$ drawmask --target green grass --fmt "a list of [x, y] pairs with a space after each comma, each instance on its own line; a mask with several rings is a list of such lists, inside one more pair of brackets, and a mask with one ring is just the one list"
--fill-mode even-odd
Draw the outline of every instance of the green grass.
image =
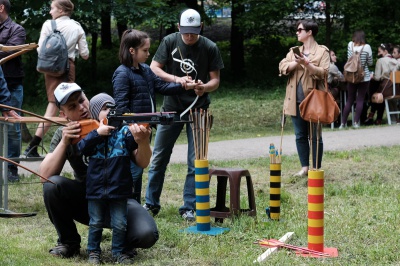
[[[400, 245], [400, 166], [398, 162], [400, 145], [390, 147], [382, 147], [324, 153], [323, 167], [325, 175], [325, 247], [336, 247], [340, 257], [320, 259], [298, 257], [293, 252], [281, 250], [268, 258], [263, 264], [268, 265], [400, 265], [400, 257], [398, 249]], [[170, 164], [167, 170], [163, 193], [161, 199], [162, 209], [156, 219], [160, 235], [159, 241], [150, 249], [140, 250], [136, 260], [139, 265], [249, 265], [266, 250], [252, 243], [259, 238], [278, 238], [291, 231], [295, 233], [289, 243], [307, 247], [307, 179], [294, 179], [291, 174], [299, 169], [298, 155], [284, 156], [282, 166], [282, 195], [281, 222], [268, 221], [264, 209], [269, 206], [269, 162], [264, 158], [249, 159], [230, 161], [210, 161], [210, 167], [239, 167], [249, 169], [252, 176], [256, 198], [257, 218], [242, 216], [235, 219], [225, 219], [223, 225], [212, 222], [212, 226], [230, 227], [229, 232], [219, 236], [210, 236], [195, 234], [187, 234], [180, 231], [196, 224], [183, 221], [178, 214], [178, 209], [182, 203], [182, 193], [186, 168], [186, 164]], [[47, 216], [43, 203], [41, 187], [36, 176], [23, 176], [21, 183], [9, 185], [9, 209], [18, 212], [38, 212], [36, 217], [16, 219], [0, 219], [0, 265], [86, 265], [85, 248], [86, 250], [88, 228], [78, 223], [78, 229], [82, 237], [82, 247], [81, 256], [71, 259], [58, 259], [49, 255], [48, 251], [57, 242], [57, 234]], [[211, 141], [267, 136], [280, 134], [280, 116], [284, 94], [284, 87], [273, 90], [258, 88], [223, 87], [212, 94], [212, 108], [215, 118], [214, 126], [211, 132]], [[110, 256], [111, 232], [105, 229], [102, 245], [104, 256]], [[215, 206], [216, 183], [213, 177], [210, 185], [211, 207]], [[246, 188], [242, 182], [241, 208], [247, 208]], [[284, 134], [293, 134], [289, 119]], [[144, 186], [147, 182], [147, 171], [144, 173]]]
[[[325, 185], [325, 246], [338, 248], [340, 257], [321, 259], [297, 257], [293, 252], [281, 250], [270, 257], [265, 264], [274, 265], [400, 265], [400, 256], [398, 251], [400, 230], [400, 166], [395, 162], [400, 152], [400, 146], [347, 151], [345, 156], [340, 152], [325, 152], [324, 157]], [[225, 219], [223, 225], [212, 222], [212, 226], [230, 227], [229, 232], [219, 236], [211, 236], [181, 233], [183, 229], [196, 224], [183, 221], [176, 212], [182, 203], [181, 196], [186, 167], [182, 164], [171, 164], [168, 169], [161, 201], [163, 207], [156, 220], [160, 233], [160, 239], [151, 249], [140, 250], [136, 259], [139, 265], [251, 265], [253, 261], [266, 250], [252, 243], [259, 238], [279, 238], [292, 230], [295, 234], [289, 243], [307, 247], [307, 179], [295, 180], [289, 175], [298, 167], [298, 158], [294, 155], [283, 158], [282, 169], [282, 193], [281, 222], [268, 221], [264, 209], [269, 206], [269, 164], [264, 158], [235, 161], [210, 161], [210, 167], [241, 167], [249, 169], [252, 176], [256, 197], [257, 215], [256, 219], [244, 216], [234, 219]], [[48, 218], [42, 201], [41, 186], [35, 176], [23, 177], [21, 184], [10, 185], [10, 194], [9, 209], [21, 212], [39, 212], [36, 217], [17, 219], [0, 219], [0, 245], [2, 249], [0, 256], [0, 265], [85, 265], [86, 259], [84, 252], [87, 242], [87, 227], [79, 224], [78, 229], [82, 236], [82, 256], [72, 259], [57, 259], [48, 255], [48, 249], [53, 246], [57, 239], [56, 233]], [[102, 245], [105, 255], [110, 255], [111, 233], [106, 229]], [[210, 186], [211, 206], [215, 206], [216, 182], [212, 177]], [[241, 208], [247, 208], [246, 187], [242, 181]], [[380, 158], [393, 158], [393, 160], [384, 160]], [[145, 172], [145, 184], [147, 176]]]

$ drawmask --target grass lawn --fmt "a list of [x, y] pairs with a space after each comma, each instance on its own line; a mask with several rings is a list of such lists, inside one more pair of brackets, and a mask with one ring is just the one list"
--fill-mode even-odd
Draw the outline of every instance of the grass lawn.
[[[325, 152], [323, 162], [325, 177], [325, 216], [324, 227], [325, 247], [336, 247], [340, 257], [319, 259], [296, 256], [292, 251], [280, 250], [268, 258], [263, 264], [268, 265], [400, 265], [400, 255], [398, 249], [400, 245], [400, 166], [397, 161], [400, 151], [400, 144], [392, 147], [365, 148], [360, 150]], [[196, 224], [183, 221], [178, 214], [178, 209], [182, 202], [182, 193], [186, 164], [172, 164], [168, 167], [161, 201], [162, 209], [156, 219], [160, 234], [160, 239], [151, 249], [138, 250], [137, 265], [252, 265], [254, 260], [266, 250], [252, 242], [264, 238], [279, 238], [289, 231], [295, 233], [289, 243], [295, 245], [307, 247], [307, 179], [294, 179], [290, 175], [299, 164], [297, 155], [283, 157], [282, 169], [281, 222], [269, 222], [264, 209], [269, 206], [269, 162], [264, 158], [229, 161], [210, 161], [210, 167], [239, 167], [249, 169], [252, 176], [256, 198], [257, 218], [241, 216], [235, 219], [225, 219], [222, 224], [211, 223], [213, 227], [229, 227], [230, 231], [220, 236], [209, 236], [197, 234], [188, 234], [180, 231]], [[82, 237], [81, 256], [70, 259], [58, 259], [49, 255], [48, 251], [57, 242], [57, 233], [48, 218], [43, 204], [41, 187], [36, 176], [23, 176], [21, 183], [10, 185], [9, 193], [9, 210], [21, 212], [38, 212], [36, 217], [16, 219], [0, 219], [0, 265], [86, 265], [87, 258], [85, 254], [88, 230], [86, 226], [78, 224], [78, 229]], [[214, 94], [212, 107], [215, 117], [215, 125], [211, 133], [211, 141], [245, 138], [280, 134], [280, 117], [283, 95], [283, 89], [274, 90], [229, 88], [222, 88]], [[111, 242], [111, 231], [104, 230], [102, 246], [105, 259], [110, 256]], [[213, 177], [210, 185], [211, 207], [215, 206], [216, 183]], [[247, 202], [245, 182], [242, 182], [241, 207], [246, 208]], [[293, 134], [289, 118], [285, 134]], [[147, 182], [147, 170], [144, 175], [144, 186]]]

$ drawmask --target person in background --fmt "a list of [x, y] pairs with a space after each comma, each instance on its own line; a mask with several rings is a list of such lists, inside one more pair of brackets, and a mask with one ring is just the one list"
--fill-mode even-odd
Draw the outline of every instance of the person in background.
[[[393, 50], [392, 56], [396, 59], [398, 64], [397, 66], [397, 70], [400, 71], [400, 45], [394, 45]], [[400, 100], [398, 100], [397, 103], [397, 108], [400, 108]], [[400, 124], [400, 116], [398, 120], [397, 119], [397, 124]], [[400, 91], [400, 88], [397, 84], [397, 87]], [[396, 93], [397, 95], [397, 90]]]
[[[89, 225], [88, 204], [86, 197], [86, 180], [88, 169], [86, 158], [80, 153], [76, 144], [72, 144], [72, 140], [80, 139], [81, 125], [78, 121], [91, 118], [89, 110], [89, 102], [79, 85], [75, 83], [61, 83], [55, 90], [56, 106], [60, 108], [60, 115], [71, 122], [56, 130], [50, 144], [49, 152], [45, 157], [39, 167], [39, 174], [57, 184], [43, 181], [43, 197], [48, 216], [55, 228], [58, 235], [57, 245], [49, 250], [50, 255], [67, 258], [80, 254], [81, 237], [77, 229], [75, 222]], [[129, 250], [132, 258], [135, 254], [134, 248], [151, 248], [158, 239], [158, 230], [154, 220], [144, 208], [134, 200], [128, 200], [127, 229], [124, 249]], [[138, 160], [149, 160], [152, 153], [148, 154], [149, 134], [147, 130], [143, 132], [139, 126], [135, 124], [133, 137], [139, 145], [135, 157], [137, 164], [142, 165]], [[67, 159], [73, 170], [74, 178], [68, 178], [60, 175]], [[108, 228], [109, 222], [109, 217], [106, 221]], [[144, 144], [144, 150], [142, 150], [141, 144]]]
[[315, 125], [311, 133], [309, 122], [303, 119], [300, 115], [299, 105], [307, 96], [316, 82], [318, 87], [324, 84], [324, 80], [328, 73], [330, 62], [329, 49], [322, 45], [318, 45], [314, 38], [318, 33], [318, 24], [311, 20], [301, 20], [296, 23], [296, 32], [298, 41], [304, 44], [299, 47], [301, 54], [296, 56], [292, 47], [283, 60], [279, 64], [279, 71], [281, 75], [289, 76], [286, 88], [286, 94], [284, 102], [284, 113], [291, 116], [294, 128], [296, 139], [296, 145], [302, 169], [297, 173], [293, 175], [297, 177], [307, 177], [309, 168], [310, 146], [312, 144], [313, 152], [312, 164], [314, 169], [321, 167], [323, 151], [323, 141], [321, 135], [317, 146], [317, 125]]
[[[176, 119], [188, 120], [189, 110], [207, 110], [210, 104], [209, 93], [218, 89], [220, 82], [220, 71], [224, 66], [218, 47], [214, 42], [200, 35], [202, 24], [200, 15], [196, 10], [187, 9], [180, 14], [178, 26], [179, 32], [170, 34], [163, 39], [151, 63], [150, 67], [155, 74], [165, 81], [184, 84], [193, 80], [197, 81], [194, 90], [189, 90], [182, 94], [173, 96], [164, 96], [162, 111], [177, 111]], [[174, 145], [184, 126], [184, 122], [171, 125], [161, 125], [157, 127], [152, 160], [148, 173], [148, 180], [144, 208], [156, 216], [160, 209], [160, 198], [165, 176], [165, 172], [171, 156]], [[184, 185], [183, 198], [184, 203], [179, 209], [179, 213], [184, 220], [195, 221], [195, 172], [194, 161], [195, 157], [194, 144], [191, 126], [186, 123], [186, 133], [188, 144], [188, 155], [187, 159], [188, 169]]]
[[343, 111], [341, 124], [339, 129], [343, 129], [347, 124], [347, 119], [355, 100], [356, 100], [356, 107], [353, 126], [355, 128], [360, 128], [360, 118], [362, 114], [364, 106], [364, 100], [369, 87], [370, 79], [370, 72], [368, 66], [373, 65], [372, 50], [369, 44], [366, 44], [365, 34], [363, 30], [359, 30], [354, 32], [352, 39], [348, 44], [347, 53], [348, 58], [352, 57], [353, 52], [361, 52], [360, 56], [361, 64], [364, 68], [364, 80], [361, 82], [356, 84], [348, 82], [347, 85], [347, 92], [348, 94], [346, 104]]
[[[3, 70], [8, 89], [11, 95], [11, 99], [10, 106], [21, 109], [23, 100], [23, 80], [24, 76], [23, 65], [21, 56], [18, 56], [6, 62], [1, 66]], [[25, 44], [26, 38], [26, 33], [24, 28], [20, 25], [14, 22], [9, 16], [11, 5], [9, 0], [0, 0], [0, 44], [7, 46], [15, 46]], [[8, 130], [8, 158], [19, 158], [21, 151], [21, 130], [20, 123], [14, 123]], [[12, 164], [8, 164], [8, 181], [13, 182], [19, 181], [18, 168]], [[0, 52], [0, 60], [10, 55], [15, 52]]]
[[[5, 80], [2, 68], [0, 66], [0, 104], [11, 106], [11, 95], [7, 87], [7, 84]], [[0, 111], [2, 112], [2, 115], [5, 119], [6, 120], [11, 117], [11, 118], [15, 118], [17, 119], [21, 118], [18, 113], [12, 110], [10, 110], [6, 108], [0, 107]]]
[[[89, 106], [91, 115], [96, 120], [100, 122], [100, 126], [89, 133], [83, 139], [78, 142], [78, 148], [84, 156], [89, 157], [88, 170], [86, 182], [86, 197], [88, 200], [88, 209], [90, 218], [87, 251], [89, 255], [89, 263], [100, 264], [102, 230], [106, 225], [105, 221], [108, 214], [110, 215], [112, 232], [112, 256], [117, 263], [126, 264], [130, 264], [134, 262], [125, 251], [125, 235], [127, 227], [127, 199], [132, 197], [132, 178], [130, 172], [130, 161], [133, 160], [142, 168], [147, 167], [150, 161], [151, 154], [150, 141], [145, 139], [139, 139], [141, 143], [136, 143], [133, 134], [135, 134], [135, 125], [125, 126], [118, 128], [104, 124], [111, 107], [106, 107], [108, 103], [115, 105], [114, 99], [106, 93], [101, 93], [91, 98]], [[142, 149], [140, 155], [144, 158], [136, 158], [137, 151], [139, 144]], [[150, 133], [151, 129], [139, 125], [141, 131]], [[146, 158], [149, 160], [142, 160]]]
[[394, 45], [393, 48], [392, 56], [398, 61], [398, 68], [400, 71], [400, 45]]
[[[113, 92], [116, 103], [116, 108], [125, 113], [148, 113], [156, 111], [156, 101], [155, 92], [165, 95], [173, 95], [185, 93], [185, 89], [181, 83], [167, 83], [154, 74], [150, 67], [145, 63], [149, 55], [150, 43], [150, 39], [147, 33], [137, 30], [131, 29], [124, 32], [122, 36], [119, 53], [119, 57], [121, 65], [115, 70], [112, 80], [113, 86]], [[141, 204], [141, 196], [143, 168], [136, 166], [134, 162], [131, 162], [131, 169], [134, 186], [134, 190], [133, 197]], [[186, 81], [182, 83], [186, 86]]]
[[332, 50], [329, 51], [330, 57], [330, 63], [327, 82], [330, 90], [336, 101], [339, 101], [339, 97], [340, 91], [344, 81], [344, 77], [342, 73], [338, 68], [336, 65], [337, 59], [335, 52]]
[[[376, 63], [374, 75], [372, 77], [369, 93], [370, 97], [376, 92], [381, 92], [384, 90], [389, 95], [393, 91], [392, 84], [389, 79], [392, 71], [396, 70], [398, 64], [397, 60], [392, 57], [392, 48], [391, 44], [381, 44], [378, 48], [378, 59]], [[376, 125], [381, 125], [385, 108], [385, 102], [379, 103], [371, 103], [371, 108], [366, 121], [365, 120], [365, 124], [372, 124], [375, 113], [377, 113], [377, 117], [374, 123]], [[391, 100], [389, 103], [389, 108], [392, 110], [397, 110], [397, 105], [395, 101]], [[392, 121], [397, 121], [397, 116], [393, 115]]]
[[[55, 88], [62, 82], [75, 82], [75, 62], [76, 50], [77, 48], [81, 57], [86, 60], [89, 58], [89, 51], [84, 30], [78, 22], [70, 18], [74, 10], [74, 4], [69, 0], [51, 0], [50, 13], [52, 20], [55, 20], [57, 29], [61, 32], [65, 39], [68, 48], [69, 66], [69, 71], [60, 77], [56, 77], [48, 74], [44, 74], [48, 103], [44, 117], [52, 117], [57, 115], [58, 109], [55, 104], [54, 93]], [[33, 138], [27, 147], [24, 153], [27, 157], [40, 157], [37, 151], [37, 147], [40, 143], [43, 137], [49, 129], [52, 123], [41, 123], [38, 127]], [[40, 54], [40, 48], [46, 38], [52, 31], [51, 20], [47, 20], [42, 27], [38, 44], [39, 48], [37, 50]]]

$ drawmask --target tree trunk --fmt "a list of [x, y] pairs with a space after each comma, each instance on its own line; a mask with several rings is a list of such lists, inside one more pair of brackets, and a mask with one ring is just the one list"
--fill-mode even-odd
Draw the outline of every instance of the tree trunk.
[[236, 22], [236, 20], [240, 15], [244, 13], [244, 5], [237, 3], [237, 0], [232, 0], [231, 25], [231, 38], [230, 36], [231, 42], [230, 48], [231, 56], [231, 70], [234, 77], [238, 78], [242, 78], [245, 76], [244, 70], [245, 66], [244, 59], [244, 34], [240, 30]]
[[91, 65], [91, 79], [94, 84], [93, 85], [94, 89], [96, 87], [97, 75], [97, 45], [98, 33], [96, 32], [92, 32], [91, 34], [92, 38], [92, 42], [90, 55]]
[[101, 13], [101, 47], [107, 49], [111, 49], [112, 47], [111, 28], [111, 15], [109, 10], [103, 10]]
[[326, 31], [325, 40], [325, 44], [330, 50], [331, 48], [331, 41], [332, 27], [331, 10], [331, 6], [330, 2], [326, 2], [325, 10], [325, 14], [326, 18], [325, 21]]
[[121, 40], [122, 35], [128, 28], [126, 24], [123, 24], [119, 22], [117, 22], [118, 35], [120, 40]]

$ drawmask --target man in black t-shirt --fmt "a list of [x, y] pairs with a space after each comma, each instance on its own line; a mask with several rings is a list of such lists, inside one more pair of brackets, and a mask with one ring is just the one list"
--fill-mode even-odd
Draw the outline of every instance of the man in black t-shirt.
[[[200, 34], [202, 24], [199, 12], [192, 9], [187, 9], [181, 13], [178, 25], [179, 32], [170, 34], [163, 39], [156, 53], [150, 66], [154, 73], [167, 82], [177, 82], [183, 85], [188, 82], [196, 82], [194, 90], [188, 90], [183, 94], [171, 96], [164, 96], [162, 111], [177, 111], [177, 117], [183, 120], [188, 120], [188, 111], [196, 109], [208, 109], [210, 102], [208, 93], [214, 91], [219, 87], [220, 79], [220, 71], [224, 66], [219, 50], [215, 43]], [[153, 152], [153, 159], [148, 174], [148, 184], [146, 192], [146, 202], [144, 208], [156, 215], [160, 209], [160, 197], [164, 181], [166, 168], [169, 162], [173, 147], [185, 124], [179, 123], [171, 125], [158, 125]], [[188, 171], [186, 177], [183, 194], [184, 205], [179, 208], [180, 215], [186, 220], [195, 221], [195, 174], [194, 161], [195, 155], [193, 137], [190, 125], [186, 124], [186, 131], [188, 142]]]

